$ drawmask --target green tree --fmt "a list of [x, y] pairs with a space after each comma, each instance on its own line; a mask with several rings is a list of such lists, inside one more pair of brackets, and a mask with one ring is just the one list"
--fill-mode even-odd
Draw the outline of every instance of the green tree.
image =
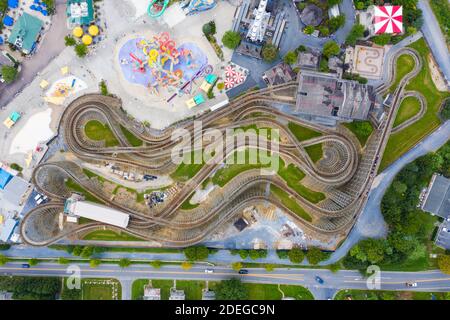
[[64, 265], [69, 263], [70, 261], [68, 259], [61, 257], [58, 259], [58, 263]]
[[330, 33], [330, 31], [328, 27], [324, 26], [319, 26], [318, 29], [320, 33], [321, 36], [325, 37], [329, 35]]
[[327, 0], [328, 5], [331, 7], [335, 5], [337, 5], [341, 3], [343, 1], [341, 0]]
[[0, 0], [0, 13], [2, 13], [6, 12], [6, 11], [8, 7], [8, 1], [6, 0]]
[[330, 18], [327, 23], [328, 26], [330, 30], [330, 33], [333, 33], [343, 26], [344, 26], [346, 18], [344, 14], [341, 14], [341, 15], [334, 17]]
[[105, 80], [101, 80], [99, 84], [100, 91], [103, 96], [108, 96], [109, 94], [109, 93]]
[[99, 266], [101, 263], [102, 262], [98, 259], [91, 259], [89, 263], [89, 264], [91, 268], [95, 268]]
[[72, 251], [72, 254], [76, 256], [80, 256], [83, 250], [83, 247], [81, 246], [75, 246]]
[[303, 251], [299, 248], [294, 248], [290, 250], [288, 254], [289, 260], [293, 263], [301, 263], [304, 259], [305, 255]]
[[320, 262], [326, 259], [326, 254], [318, 248], [314, 247], [310, 247], [306, 254], [306, 258], [307, 257], [309, 263], [313, 265], [317, 265]]
[[77, 44], [75, 47], [75, 52], [78, 57], [82, 58], [86, 56], [88, 52], [88, 47], [86, 45], [82, 44]]
[[153, 260], [155, 261], [151, 261], [150, 264], [153, 268], [158, 269], [161, 267], [162, 263], [160, 260]]
[[226, 31], [222, 38], [222, 42], [224, 46], [230, 49], [236, 49], [239, 45], [241, 41], [241, 37], [239, 33], [238, 32], [230, 31]]
[[274, 61], [277, 59], [278, 55], [278, 49], [275, 45], [268, 43], [264, 45], [262, 49], [262, 57], [264, 61], [269, 63]]
[[441, 111], [440, 113], [443, 119], [446, 120], [450, 119], [450, 99], [447, 99], [444, 106], [443, 106]]
[[384, 33], [386, 34], [383, 34], [376, 36], [371, 39], [374, 43], [380, 46], [382, 46], [386, 45], [390, 43], [391, 39], [392, 38], [390, 34]]
[[65, 39], [65, 46], [74, 46], [76, 45], [76, 41], [72, 36], [66, 35], [64, 39]]
[[358, 10], [362, 10], [366, 7], [365, 6], [364, 2], [357, 2], [356, 5], [356, 9]]
[[52, 15], [55, 13], [55, 4], [54, 0], [42, 0], [42, 2], [46, 4], [47, 10], [48, 13]]
[[83, 248], [80, 254], [80, 257], [84, 258], [86, 258], [84, 259], [89, 258], [93, 255], [94, 249], [92, 246], [87, 246]]
[[442, 254], [438, 256], [438, 261], [437, 259], [439, 269], [444, 273], [446, 274], [450, 274], [450, 255], [444, 255]]
[[338, 55], [340, 51], [340, 47], [339, 46], [336, 42], [332, 41], [329, 41], [325, 43], [323, 49], [323, 55], [324, 55], [329, 58], [329, 57]]
[[189, 247], [184, 249], [184, 253], [186, 257], [189, 261], [196, 261], [205, 260], [208, 258], [209, 252], [208, 248], [204, 246], [196, 246], [192, 247]]
[[131, 261], [130, 260], [126, 258], [123, 258], [119, 260], [118, 264], [121, 268], [125, 268], [131, 265]]
[[0, 254], [0, 265], [2, 265], [6, 264], [9, 260], [9, 258], [7, 256]]
[[264, 266], [266, 271], [270, 272], [274, 271], [275, 267], [275, 265], [273, 264], [265, 264], [265, 266]]
[[246, 286], [239, 279], [233, 278], [228, 280], [224, 280], [217, 284], [215, 289], [216, 293], [216, 298], [219, 300], [244, 300], [248, 299], [248, 291]]
[[244, 249], [240, 249], [242, 250], [239, 250], [239, 255], [241, 258], [242, 259], [246, 259], [249, 255], [249, 251]]
[[18, 70], [14, 67], [13, 66], [3, 65], [1, 69], [1, 73], [2, 77], [7, 84], [11, 83], [16, 79], [18, 74]]
[[297, 55], [294, 51], [290, 51], [284, 56], [283, 60], [286, 64], [291, 65], [295, 63], [296, 63], [297, 59]]
[[303, 32], [308, 35], [311, 35], [315, 30], [314, 26], [310, 25], [309, 25], [307, 26], [303, 29]]
[[355, 45], [358, 39], [363, 37], [365, 29], [363, 25], [359, 24], [355, 24], [352, 28], [346, 39], [346, 44], [351, 45]]
[[38, 264], [38, 260], [34, 258], [32, 258], [28, 260], [28, 264], [31, 266], [36, 266]]
[[216, 26], [214, 21], [211, 21], [203, 25], [202, 30], [206, 37], [208, 37], [214, 35], [216, 32]]
[[234, 271], [238, 271], [242, 269], [243, 265], [241, 262], [233, 262], [231, 265], [231, 266]]

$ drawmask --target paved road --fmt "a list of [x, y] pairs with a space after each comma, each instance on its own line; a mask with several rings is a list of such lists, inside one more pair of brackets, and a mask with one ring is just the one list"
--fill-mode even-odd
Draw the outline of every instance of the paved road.
[[69, 31], [66, 26], [66, 18], [65, 11], [66, 7], [65, 0], [56, 0], [56, 9], [57, 13], [52, 17], [52, 23], [49, 30], [46, 31], [43, 39], [39, 45], [36, 53], [31, 57], [25, 60], [21, 65], [22, 69], [17, 80], [13, 83], [9, 85], [0, 85], [0, 107], [3, 107], [13, 100], [15, 96], [31, 83], [36, 76], [40, 72], [58, 55], [65, 49], [64, 38], [68, 33]]
[[[81, 278], [116, 278], [123, 284], [127, 291], [122, 293], [124, 298], [128, 298], [132, 282], [137, 279], [169, 279], [202, 280], [214, 281], [228, 279], [232, 277], [239, 277], [245, 282], [299, 285], [309, 288], [315, 293], [317, 298], [327, 299], [332, 297], [337, 290], [344, 289], [367, 289], [367, 282], [358, 271], [345, 270], [334, 273], [325, 269], [277, 269], [270, 273], [260, 268], [249, 269], [249, 275], [240, 275], [229, 268], [223, 267], [210, 267], [215, 271], [211, 273], [204, 273], [204, 267], [196, 266], [189, 270], [184, 270], [179, 266], [164, 266], [159, 269], [155, 269], [148, 265], [133, 265], [125, 269], [115, 265], [104, 264], [94, 269], [90, 268], [87, 264], [79, 264]], [[428, 271], [426, 272], [381, 272], [380, 277], [380, 289], [385, 290], [439, 291], [450, 291], [450, 276], [443, 274], [439, 271]], [[14, 262], [0, 267], [0, 275], [50, 276], [67, 277], [67, 266], [51, 263], [43, 263], [28, 269], [21, 268], [20, 263]], [[417, 282], [418, 286], [414, 288], [406, 287], [405, 282]], [[325, 281], [320, 285], [314, 278], [318, 275]]]
[[424, 23], [421, 29], [424, 35], [436, 61], [444, 75], [447, 81], [447, 84], [450, 88], [450, 65], [449, 52], [444, 35], [443, 35], [439, 25], [436, 18], [433, 13], [428, 1], [429, 0], [419, 0], [418, 7], [422, 10], [423, 14]]

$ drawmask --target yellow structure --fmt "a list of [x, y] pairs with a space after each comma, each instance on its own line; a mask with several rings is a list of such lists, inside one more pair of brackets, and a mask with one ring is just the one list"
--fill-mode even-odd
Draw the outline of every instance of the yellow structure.
[[67, 66], [63, 67], [60, 69], [61, 74], [64, 75], [68, 74], [69, 70], [69, 67]]
[[49, 84], [48, 81], [44, 80], [43, 79], [40, 83], [40, 87], [43, 89], [46, 89], [47, 88]]
[[88, 30], [89, 34], [94, 37], [98, 35], [99, 33], [99, 28], [95, 25], [91, 25]]
[[82, 40], [83, 44], [87, 45], [87, 46], [92, 44], [93, 40], [91, 36], [86, 34], [82, 37]]
[[84, 33], [82, 28], [80, 27], [75, 27], [73, 30], [73, 35], [78, 38], [81, 38], [82, 37]]

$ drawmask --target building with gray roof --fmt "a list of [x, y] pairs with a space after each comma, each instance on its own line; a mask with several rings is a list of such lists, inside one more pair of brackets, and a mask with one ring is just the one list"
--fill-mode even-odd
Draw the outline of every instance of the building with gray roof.
[[432, 178], [422, 206], [422, 210], [447, 219], [450, 215], [450, 179], [446, 178], [441, 175], [435, 174]]

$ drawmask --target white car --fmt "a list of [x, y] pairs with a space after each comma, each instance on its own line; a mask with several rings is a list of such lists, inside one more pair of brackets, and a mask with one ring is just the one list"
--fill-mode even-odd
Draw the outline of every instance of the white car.
[[205, 269], [205, 273], [212, 273], [215, 271], [212, 269]]

